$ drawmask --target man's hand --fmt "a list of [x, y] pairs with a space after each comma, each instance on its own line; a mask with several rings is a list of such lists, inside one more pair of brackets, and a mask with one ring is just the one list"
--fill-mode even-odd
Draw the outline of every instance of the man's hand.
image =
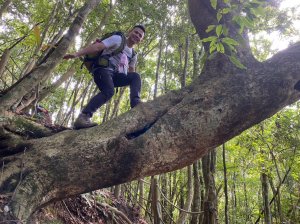
[[72, 54], [67, 54], [62, 58], [66, 60], [71, 59], [77, 58], [77, 57], [76, 53]]

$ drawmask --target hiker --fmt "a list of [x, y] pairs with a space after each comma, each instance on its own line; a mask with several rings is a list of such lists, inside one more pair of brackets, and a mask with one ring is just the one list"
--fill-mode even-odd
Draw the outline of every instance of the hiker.
[[91, 59], [92, 62], [89, 70], [93, 74], [94, 80], [100, 92], [92, 98], [82, 111], [74, 123], [74, 128], [76, 129], [87, 128], [98, 125], [96, 123], [89, 121], [95, 111], [113, 97], [114, 93], [114, 87], [130, 86], [130, 104], [132, 109], [135, 106], [140, 103], [141, 79], [139, 74], [135, 72], [135, 68], [137, 60], [137, 56], [133, 50], [133, 46], [141, 42], [145, 34], [145, 27], [142, 25], [136, 25], [131, 29], [126, 37], [120, 32], [115, 32], [110, 36], [102, 40], [98, 40], [94, 43], [85, 48], [82, 49], [75, 53], [65, 55], [63, 59], [72, 59], [87, 55], [93, 55], [102, 54], [96, 59]]

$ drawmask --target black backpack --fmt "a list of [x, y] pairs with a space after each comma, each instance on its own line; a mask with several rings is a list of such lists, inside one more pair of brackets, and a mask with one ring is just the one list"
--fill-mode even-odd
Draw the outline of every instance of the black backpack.
[[[96, 54], [91, 54], [85, 55], [83, 59], [82, 58], [83, 64], [86, 67], [90, 73], [93, 69], [95, 67], [102, 67], [106, 68], [109, 67], [109, 58], [116, 55], [120, 53], [124, 50], [126, 42], [126, 38], [123, 32], [117, 31], [109, 33], [108, 33], [103, 36], [99, 41], [101, 42], [101, 41], [110, 37], [114, 35], [120, 35], [122, 40], [120, 45], [115, 51], [108, 55], [102, 55], [103, 51], [100, 52]], [[133, 49], [132, 54], [132, 58], [131, 56], [130, 61], [135, 55], [136, 54]]]

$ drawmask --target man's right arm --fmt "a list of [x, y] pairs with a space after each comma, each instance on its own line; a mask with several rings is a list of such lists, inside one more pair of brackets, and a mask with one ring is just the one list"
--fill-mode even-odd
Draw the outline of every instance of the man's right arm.
[[83, 56], [87, 54], [95, 54], [99, 52], [100, 52], [106, 48], [106, 46], [101, 42], [95, 42], [95, 43], [90, 45], [85, 48], [82, 49], [75, 53], [71, 54], [67, 54], [62, 58], [67, 59], [71, 59]]

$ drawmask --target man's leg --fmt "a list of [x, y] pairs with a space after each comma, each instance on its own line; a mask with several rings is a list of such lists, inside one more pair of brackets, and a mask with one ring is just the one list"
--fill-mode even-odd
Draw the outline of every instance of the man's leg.
[[109, 100], [111, 99], [114, 94], [114, 85], [112, 77], [113, 72], [105, 69], [97, 69], [94, 75], [94, 80], [96, 84], [100, 91], [98, 94], [93, 97], [85, 107], [82, 112], [83, 113], [88, 114], [91, 118], [93, 114], [93, 113], [104, 104]]
[[116, 73], [113, 75], [113, 79], [115, 87], [128, 86], [129, 84], [130, 88], [130, 100], [131, 108], [135, 107], [135, 106], [141, 102], [140, 98], [141, 86], [141, 79], [139, 74], [135, 72], [130, 72], [126, 75], [121, 73]]
[[112, 78], [112, 72], [108, 70], [104, 69], [99, 69], [95, 71], [94, 76], [94, 80], [96, 84], [100, 91], [98, 94], [93, 97], [85, 107], [79, 116], [76, 120], [74, 124], [74, 128], [78, 129], [92, 127], [98, 125], [95, 123], [91, 123], [90, 119], [93, 115], [93, 113], [105, 103], [113, 96], [114, 92], [114, 86]]

